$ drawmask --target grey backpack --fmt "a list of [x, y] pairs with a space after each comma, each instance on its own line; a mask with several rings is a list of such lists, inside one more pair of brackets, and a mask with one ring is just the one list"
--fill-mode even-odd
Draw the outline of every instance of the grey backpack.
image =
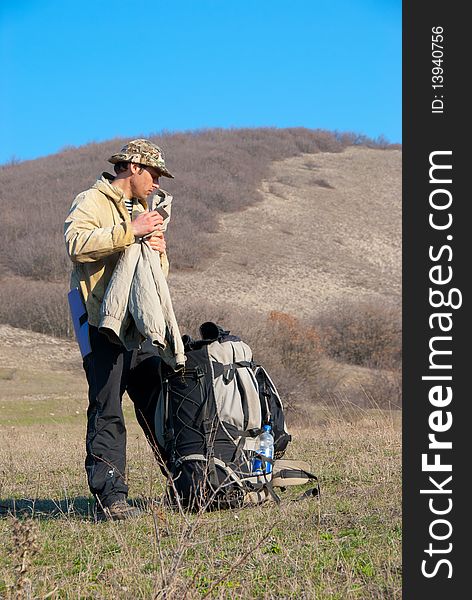
[[[220, 509], [261, 503], [267, 500], [280, 500], [274, 488], [284, 488], [290, 485], [300, 485], [318, 479], [310, 471], [309, 465], [302, 461], [288, 461], [282, 459], [291, 437], [286, 427], [283, 405], [274, 383], [264, 368], [254, 362], [250, 347], [238, 337], [210, 321], [200, 326], [201, 340], [193, 340], [188, 336], [183, 336], [186, 356], [185, 370], [176, 372], [162, 365], [162, 388], [156, 413], [155, 428], [159, 450], [168, 479], [168, 495], [173, 503], [196, 510]], [[252, 467], [256, 452], [257, 437], [265, 424], [270, 424], [274, 438], [274, 460], [261, 458], [272, 463], [271, 474], [255, 475]], [[310, 494], [315, 495], [320, 491], [317, 484]]]

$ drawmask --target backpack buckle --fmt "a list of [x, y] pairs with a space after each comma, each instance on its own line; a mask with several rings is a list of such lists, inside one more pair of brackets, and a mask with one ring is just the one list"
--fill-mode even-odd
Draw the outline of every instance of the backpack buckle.
[[235, 372], [236, 367], [235, 367], [234, 363], [230, 363], [223, 366], [223, 379], [226, 384], [230, 383], [234, 378]]

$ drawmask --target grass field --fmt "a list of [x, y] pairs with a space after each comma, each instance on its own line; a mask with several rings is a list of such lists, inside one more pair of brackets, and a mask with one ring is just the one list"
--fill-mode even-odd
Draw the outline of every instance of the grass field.
[[303, 487], [282, 493], [282, 505], [268, 504], [256, 508], [193, 515], [173, 512], [162, 504], [163, 480], [134, 417], [129, 399], [125, 406], [128, 428], [128, 477], [132, 499], [146, 501], [148, 513], [134, 522], [93, 522], [91, 501], [84, 475], [85, 388], [81, 372], [56, 372], [42, 378], [41, 373], [4, 368], [0, 373], [0, 439], [3, 459], [0, 474], [1, 520], [0, 597], [11, 598], [267, 598], [366, 599], [401, 598], [401, 459], [400, 412], [383, 412], [349, 407], [313, 410], [312, 425], [291, 429], [294, 439], [285, 457], [308, 460], [321, 482], [321, 498], [299, 500]]

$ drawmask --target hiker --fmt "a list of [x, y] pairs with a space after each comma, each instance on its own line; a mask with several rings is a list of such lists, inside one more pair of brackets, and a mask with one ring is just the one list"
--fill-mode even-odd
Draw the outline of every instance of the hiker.
[[140, 515], [142, 510], [127, 503], [128, 487], [125, 481], [126, 451], [126, 431], [122, 407], [122, 396], [126, 390], [134, 404], [137, 419], [150, 443], [155, 447], [154, 418], [156, 404], [160, 389], [159, 378], [159, 357], [156, 352], [140, 349], [129, 350], [117, 340], [113, 341], [99, 329], [101, 304], [117, 264], [125, 250], [144, 237], [151, 250], [158, 254], [165, 281], [169, 267], [166, 252], [164, 217], [155, 210], [148, 209], [147, 197], [156, 192], [163, 199], [169, 195], [158, 187], [160, 176], [174, 178], [165, 165], [163, 154], [159, 147], [144, 138], [131, 141], [107, 160], [114, 165], [115, 176], [105, 172], [91, 188], [79, 194], [73, 202], [65, 224], [65, 240], [68, 253], [74, 265], [71, 277], [71, 289], [78, 288], [85, 303], [89, 329], [90, 351], [84, 358], [83, 364], [89, 386], [88, 399], [85, 467], [90, 489], [95, 498], [98, 519], [122, 520]]

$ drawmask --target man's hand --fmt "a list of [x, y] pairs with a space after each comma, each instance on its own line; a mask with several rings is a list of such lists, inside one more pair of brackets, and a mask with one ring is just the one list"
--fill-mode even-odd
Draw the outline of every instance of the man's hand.
[[166, 248], [166, 243], [162, 232], [158, 232], [152, 236], [146, 239], [146, 240], [152, 249], [161, 253], [165, 252]]
[[157, 231], [159, 226], [163, 223], [163, 217], [156, 211], [151, 211], [139, 214], [132, 222], [132, 229], [135, 236], [140, 237], [153, 233]]

